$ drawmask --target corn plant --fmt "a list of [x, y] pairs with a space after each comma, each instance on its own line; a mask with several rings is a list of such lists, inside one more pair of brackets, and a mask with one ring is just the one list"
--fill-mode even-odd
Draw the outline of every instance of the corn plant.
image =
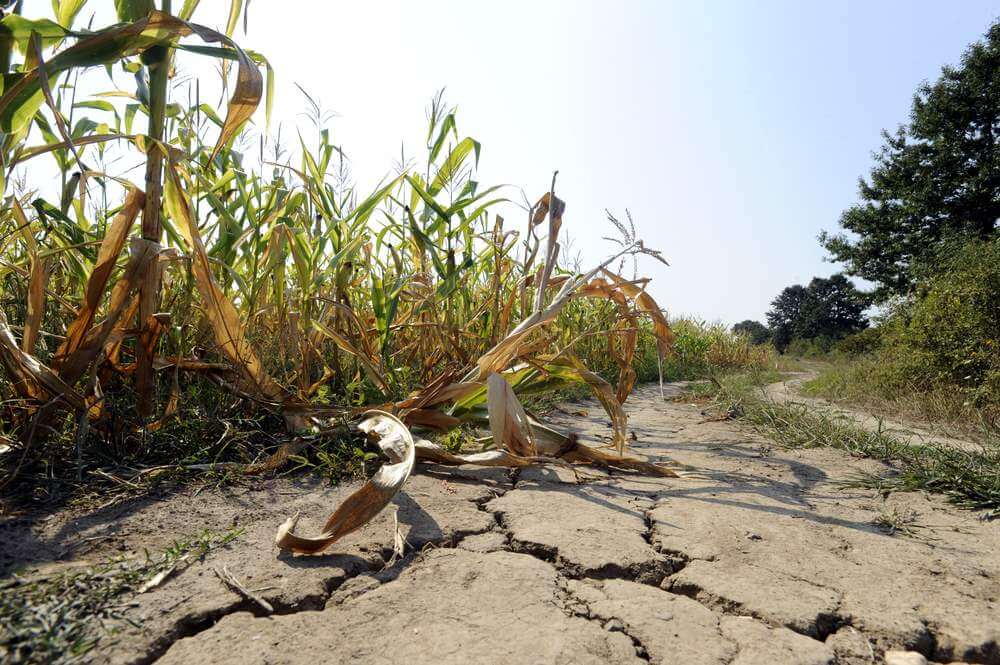
[[[118, 23], [98, 30], [72, 27], [86, 0], [54, 2], [55, 18], [26, 18], [16, 5], [0, 21], [0, 64], [6, 65], [0, 111], [3, 204], [0, 278], [6, 287], [0, 315], [0, 360], [4, 369], [4, 431], [22, 461], [42, 453], [60, 455], [47, 443], [72, 430], [78, 458], [90, 435], [124, 427], [143, 436], [176, 424], [185, 383], [207, 382], [256, 410], [282, 418], [289, 434], [317, 436], [375, 406], [387, 414], [371, 432], [389, 432], [388, 458], [410, 445], [414, 457], [448, 461], [408, 432], [490, 424], [494, 462], [517, 466], [554, 458], [671, 475], [675, 472], [626, 456], [627, 420], [623, 406], [637, 378], [634, 364], [640, 339], [653, 346], [658, 366], [672, 353], [673, 335], [665, 315], [646, 290], [648, 280], [622, 278], [619, 266], [641, 254], [663, 261], [637, 238], [634, 225], [612, 220], [621, 237], [607, 259], [588, 269], [560, 267], [565, 203], [556, 196], [556, 176], [536, 203], [524, 206], [524, 226], [512, 225], [496, 212], [510, 192], [481, 184], [476, 176], [482, 145], [459, 131], [455, 111], [439, 93], [430, 103], [424, 149], [418, 160], [402, 159], [395, 172], [369, 191], [361, 191], [346, 178], [345, 153], [331, 139], [319, 104], [306, 94], [316, 133], [289, 144], [266, 139], [253, 114], [263, 102], [269, 116], [273, 74], [263, 55], [243, 50], [232, 38], [245, 7], [235, 0], [224, 33], [193, 23], [197, 0], [175, 8], [169, 0], [117, 0]], [[603, 453], [523, 412], [518, 398], [574, 383], [588, 386], [609, 414], [614, 453]], [[177, 80], [177, 57], [191, 55], [216, 59], [229, 100], [223, 115], [201, 100], [201, 87]], [[52, 160], [61, 175], [61, 200], [49, 202], [32, 186], [23, 165]], [[99, 66], [133, 76], [136, 91], [85, 94], [88, 70]], [[142, 183], [102, 166], [123, 155], [141, 158]], [[594, 356], [614, 359], [604, 376], [587, 368]], [[283, 446], [267, 469], [287, 460], [290, 448]]]

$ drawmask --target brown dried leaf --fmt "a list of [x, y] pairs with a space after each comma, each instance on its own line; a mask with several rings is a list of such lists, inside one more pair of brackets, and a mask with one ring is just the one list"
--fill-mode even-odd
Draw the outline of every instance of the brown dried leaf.
[[412, 471], [416, 457], [414, 439], [404, 424], [393, 415], [378, 411], [369, 411], [369, 417], [358, 425], [359, 429], [379, 438], [378, 444], [392, 463], [383, 465], [375, 475], [359, 490], [347, 498], [328, 519], [321, 533], [315, 536], [301, 536], [293, 532], [300, 515], [293, 515], [279, 527], [275, 540], [277, 546], [283, 550], [300, 553], [316, 553], [322, 551], [341, 538], [363, 526], [385, 508], [406, 481]]
[[324, 325], [318, 321], [313, 321], [313, 326], [315, 330], [328, 337], [336, 343], [338, 347], [357, 358], [368, 378], [386, 394], [391, 392], [387, 382], [373, 358], [369, 357], [361, 351], [344, 336], [333, 329]]
[[284, 391], [265, 371], [259, 358], [247, 338], [236, 309], [217, 284], [196, 221], [192, 216], [176, 164], [171, 164], [167, 171], [164, 199], [166, 206], [190, 248], [192, 269], [203, 304], [206, 317], [211, 325], [216, 343], [222, 352], [243, 374], [249, 393], [274, 400], [284, 397]]
[[509, 384], [501, 375], [492, 372], [487, 379], [487, 404], [490, 427], [493, 434], [494, 444], [497, 448], [503, 448], [518, 456], [525, 457], [537, 456], [537, 450], [528, 417]]
[[23, 351], [30, 354], [34, 354], [45, 306], [45, 288], [47, 276], [47, 261], [36, 254], [31, 255], [28, 290], [27, 311], [21, 345]]
[[544, 455], [557, 456], [569, 463], [580, 463], [607, 469], [615, 469], [632, 471], [646, 475], [668, 477], [683, 477], [690, 474], [684, 472], [685, 467], [673, 461], [653, 463], [632, 456], [609, 454], [579, 442], [575, 434], [566, 435], [547, 425], [532, 421], [540, 452]]
[[66, 338], [53, 357], [53, 365], [67, 381], [73, 382], [85, 371], [86, 365], [81, 366], [79, 357], [70, 362], [70, 358], [79, 350], [92, 326], [99, 306], [105, 294], [109, 280], [126, 241], [129, 232], [138, 214], [142, 209], [145, 199], [144, 192], [131, 187], [128, 192], [121, 210], [115, 217], [107, 231], [99, 249], [96, 261], [86, 284], [83, 301], [74, 320], [67, 329]]
[[471, 465], [493, 467], [505, 467], [509, 468], [531, 466], [541, 460], [547, 461], [551, 458], [532, 458], [516, 456], [504, 450], [493, 450], [477, 453], [462, 455], [458, 455], [447, 452], [443, 447], [423, 439], [416, 439], [416, 459], [446, 466], [454, 466]]
[[612, 443], [619, 455], [623, 454], [627, 444], [627, 415], [609, 383], [595, 373], [590, 371], [575, 355], [565, 354], [568, 363], [554, 363], [546, 366], [545, 371], [555, 374], [561, 374], [581, 380], [588, 385], [607, 413], [610, 419], [613, 435]]
[[402, 416], [402, 420], [409, 426], [421, 426], [437, 430], [443, 432], [447, 431], [461, 424], [459, 419], [440, 411], [432, 409], [413, 409], [408, 411]]
[[[129, 296], [138, 289], [143, 275], [149, 262], [156, 259], [161, 250], [160, 246], [156, 243], [139, 238], [132, 238], [130, 246], [130, 258], [124, 273], [112, 289], [106, 318], [98, 325], [89, 330], [73, 351], [63, 358], [59, 371], [60, 376], [67, 382], [75, 382], [87, 369], [108, 342], [129, 302]], [[120, 340], [116, 340], [110, 350], [116, 354], [116, 344], [120, 344]]]
[[19, 393], [26, 397], [37, 398], [39, 389], [47, 393], [50, 398], [60, 398], [73, 407], [79, 409], [87, 408], [84, 399], [65, 382], [51, 369], [40, 362], [33, 356], [26, 353], [18, 346], [5, 314], [0, 309], [0, 362], [7, 371]]
[[603, 271], [615, 284], [619, 288], [634, 301], [637, 308], [652, 318], [659, 353], [662, 360], [672, 351], [674, 337], [668, 321], [662, 310], [655, 301], [644, 289], [633, 283], [605, 269]]

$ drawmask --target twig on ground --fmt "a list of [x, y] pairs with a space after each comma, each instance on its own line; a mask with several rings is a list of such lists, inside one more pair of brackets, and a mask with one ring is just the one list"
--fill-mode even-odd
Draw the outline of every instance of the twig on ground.
[[236, 577], [230, 572], [226, 566], [223, 566], [221, 573], [218, 568], [212, 568], [215, 575], [228, 587], [235, 592], [258, 605], [268, 614], [273, 613], [274, 609], [268, 602], [248, 589], [238, 581]]

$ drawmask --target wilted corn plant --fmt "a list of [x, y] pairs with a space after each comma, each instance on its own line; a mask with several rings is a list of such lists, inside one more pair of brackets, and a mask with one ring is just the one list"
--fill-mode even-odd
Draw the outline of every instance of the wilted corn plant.
[[[133, 431], [147, 433], [169, 426], [178, 413], [182, 383], [198, 376], [241, 398], [247, 408], [281, 415], [291, 438], [270, 459], [245, 470], [276, 469], [309, 437], [335, 436], [340, 424], [368, 414], [358, 428], [373, 435], [390, 461], [331, 517], [321, 535], [309, 539], [294, 533], [294, 517], [278, 533], [281, 548], [316, 552], [371, 518], [391, 499], [420, 458], [438, 463], [519, 466], [541, 463], [583, 463], [670, 476], [676, 471], [626, 456], [627, 422], [623, 406], [637, 376], [632, 366], [641, 329], [653, 335], [659, 361], [671, 352], [672, 336], [667, 319], [645, 289], [648, 280], [623, 278], [611, 270], [626, 257], [659, 254], [644, 247], [630, 222], [615, 253], [592, 270], [567, 271], [558, 266], [564, 205], [554, 185], [528, 210], [525, 234], [513, 230], [491, 209], [505, 199], [498, 187], [485, 188], [474, 178], [481, 145], [458, 132], [454, 111], [437, 95], [430, 107], [425, 153], [418, 167], [404, 161], [396, 174], [365, 195], [343, 178], [344, 155], [318, 122], [316, 141], [300, 138], [295, 162], [278, 143], [267, 160], [261, 138], [257, 171], [245, 149], [248, 123], [265, 95], [269, 112], [273, 77], [265, 58], [242, 49], [231, 39], [245, 8], [234, 0], [224, 34], [191, 22], [198, 0], [186, 0], [175, 16], [169, 0], [116, 0], [119, 23], [99, 30], [71, 28], [86, 0], [55, 1], [56, 20], [24, 18], [18, 2], [0, 21], [0, 60], [5, 76], [0, 106], [4, 199], [0, 264], [12, 321], [0, 309], [0, 359], [8, 377], [3, 392], [9, 480], [24, 461], [73, 453], [51, 435], [69, 429], [77, 447], [125, 420]], [[526, 412], [517, 398], [570, 383], [586, 384], [609, 414], [613, 435], [609, 452], [585, 445]], [[200, 99], [200, 86], [186, 106], [169, 101], [178, 51], [219, 59], [229, 100], [224, 119]], [[412, 433], [418, 430], [446, 432], [464, 424], [489, 427], [493, 440], [483, 452], [458, 456]], [[134, 75], [135, 93], [113, 91], [79, 99], [82, 70], [98, 65]], [[18, 178], [19, 166], [44, 156], [53, 158], [62, 177], [58, 205]], [[615, 385], [590, 370], [576, 352], [579, 343], [601, 335], [618, 372]], [[142, 185], [97, 167], [115, 153], [144, 158]], [[131, 396], [123, 402], [109, 399], [109, 390]], [[134, 132], [143, 116], [147, 132]]]

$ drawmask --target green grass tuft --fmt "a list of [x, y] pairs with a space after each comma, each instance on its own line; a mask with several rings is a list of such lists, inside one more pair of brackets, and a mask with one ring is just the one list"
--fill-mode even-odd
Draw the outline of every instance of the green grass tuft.
[[89, 652], [115, 623], [127, 622], [138, 625], [122, 613], [126, 600], [157, 575], [170, 575], [204, 558], [210, 551], [227, 545], [243, 534], [242, 528], [217, 535], [207, 530], [196, 535], [179, 540], [158, 556], [139, 561], [117, 559], [83, 571], [68, 572], [33, 579], [14, 576], [0, 585], [0, 661], [16, 663], [87, 663]]
[[766, 382], [759, 377], [738, 375], [723, 378], [716, 383], [712, 392], [716, 407], [723, 413], [747, 422], [778, 445], [789, 448], [829, 447], [843, 450], [856, 457], [876, 459], [891, 465], [891, 471], [881, 474], [859, 474], [845, 482], [843, 486], [884, 491], [925, 491], [944, 495], [953, 503], [967, 509], [984, 511], [987, 518], [1000, 517], [1000, 444], [992, 440], [985, 442], [980, 449], [970, 450], [930, 443], [907, 443], [882, 428], [871, 432], [846, 419], [815, 410], [804, 404], [775, 402], [767, 398], [762, 389]]

